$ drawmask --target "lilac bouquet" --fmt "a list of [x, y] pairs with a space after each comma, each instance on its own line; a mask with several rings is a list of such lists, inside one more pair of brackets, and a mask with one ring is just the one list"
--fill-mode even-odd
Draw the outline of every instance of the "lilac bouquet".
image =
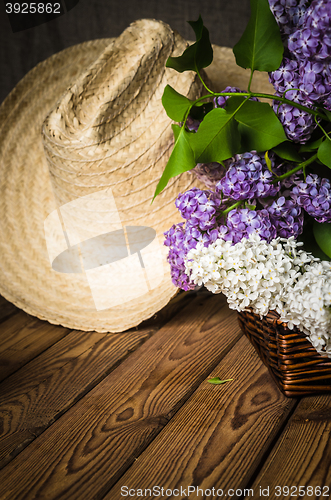
[[[177, 58], [169, 58], [166, 65], [178, 71], [195, 70], [207, 94], [192, 102], [167, 85], [163, 97], [163, 104], [169, 117], [178, 123], [173, 125], [175, 140], [174, 148], [156, 191], [156, 196], [172, 177], [190, 169], [207, 189], [194, 188], [177, 196], [176, 205], [183, 219], [181, 223], [173, 225], [165, 234], [165, 244], [169, 249], [168, 259], [174, 284], [186, 291], [203, 284], [212, 291], [225, 293], [231, 307], [239, 311], [248, 309], [262, 316], [274, 309], [290, 328], [297, 327], [306, 334], [318, 351], [331, 354], [331, 55], [331, 0], [251, 0], [251, 18], [242, 38], [233, 49], [238, 66], [252, 69], [247, 91], [232, 86], [217, 94], [209, 89], [203, 79], [202, 70], [212, 62], [213, 54], [208, 32], [201, 19], [190, 23], [196, 33], [196, 42]], [[254, 70], [267, 71], [275, 90], [274, 95], [250, 92]], [[270, 99], [270, 103], [260, 102], [260, 98]]]

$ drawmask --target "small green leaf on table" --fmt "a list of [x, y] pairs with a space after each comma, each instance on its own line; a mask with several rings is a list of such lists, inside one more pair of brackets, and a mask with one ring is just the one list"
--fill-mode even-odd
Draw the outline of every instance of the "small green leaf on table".
[[251, 0], [251, 16], [247, 26], [240, 40], [235, 46], [233, 50], [238, 65], [244, 68], [250, 68], [251, 70], [268, 71], [273, 71], [279, 68], [282, 60], [284, 48], [281, 38], [280, 31], [276, 21], [270, 9], [268, 0]]
[[194, 168], [196, 164], [194, 158], [194, 154], [191, 147], [189, 138], [192, 133], [186, 131], [185, 129], [173, 124], [172, 128], [174, 132], [175, 139], [175, 143], [171, 154], [167, 164], [155, 191], [153, 199], [165, 188], [169, 180], [169, 179]]
[[324, 164], [330, 168], [331, 168], [331, 141], [329, 138], [325, 138], [325, 139], [320, 145], [317, 152], [317, 156], [320, 161]]
[[185, 114], [192, 103], [187, 97], [179, 93], [173, 88], [169, 85], [167, 85], [164, 90], [162, 98], [162, 103], [168, 116], [173, 120], [179, 122], [183, 121]]
[[215, 378], [208, 379], [207, 381], [212, 384], [216, 385], [220, 385], [233, 380], [233, 379], [222, 380], [218, 377], [213, 377]]
[[210, 42], [208, 29], [203, 24], [201, 15], [197, 21], [188, 21], [194, 30], [196, 37], [196, 42], [187, 48], [181, 56], [175, 57], [169, 57], [166, 64], [167, 67], [172, 68], [179, 72], [183, 72], [189, 70], [197, 71], [210, 65], [213, 59], [213, 50]]
[[329, 257], [331, 257], [331, 223], [319, 223], [316, 221], [314, 221], [313, 230], [316, 242], [323, 252]]

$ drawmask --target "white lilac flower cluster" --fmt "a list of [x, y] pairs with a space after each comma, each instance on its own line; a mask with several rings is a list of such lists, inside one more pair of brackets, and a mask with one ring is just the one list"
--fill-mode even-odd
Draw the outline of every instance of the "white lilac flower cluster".
[[276, 311], [291, 330], [295, 327], [304, 332], [317, 351], [331, 357], [331, 262], [322, 261], [298, 248], [301, 244], [292, 237], [288, 239], [277, 238], [268, 243], [260, 238], [257, 234], [253, 234], [234, 245], [230, 242], [220, 239], [207, 246], [200, 243], [188, 252], [185, 261], [185, 271], [191, 282], [200, 285], [205, 285], [207, 289], [215, 293], [223, 293], [227, 298], [229, 307], [238, 311], [251, 310], [262, 317], [272, 310]]

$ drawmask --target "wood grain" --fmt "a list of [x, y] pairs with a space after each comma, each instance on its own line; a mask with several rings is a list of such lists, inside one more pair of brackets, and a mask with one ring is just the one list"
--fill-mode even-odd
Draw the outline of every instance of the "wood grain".
[[[0, 381], [3, 380], [46, 349], [67, 335], [72, 330], [43, 321], [29, 315], [22, 311], [17, 310], [16, 314], [0, 324]], [[138, 326], [127, 331], [136, 331], [137, 329], [148, 328], [151, 334], [156, 331], [163, 325], [189, 302], [196, 293], [193, 292], [179, 294], [173, 299], [160, 311], [151, 318], [145, 321]]]
[[[92, 388], [124, 359], [127, 354], [135, 349], [180, 310], [194, 294], [188, 293], [179, 294], [161, 311], [135, 328], [122, 334], [110, 334], [91, 332], [73, 331], [64, 338], [38, 356], [0, 384], [0, 469], [6, 464], [48, 426], [69, 408], [76, 401]], [[46, 327], [49, 323], [42, 323]]]
[[33, 328], [33, 325], [37, 325], [41, 323], [38, 319], [31, 316], [20, 310], [17, 314], [3, 322], [0, 326], [0, 353], [4, 352], [7, 349], [12, 347], [31, 333], [31, 328]]
[[9, 318], [0, 325], [0, 381], [4, 379], [16, 371], [29, 361], [38, 355], [56, 342], [60, 340], [67, 335], [70, 331], [69, 329], [54, 325], [40, 320], [29, 315], [21, 311]]
[[164, 426], [199, 384], [216, 365], [241, 335], [235, 313], [229, 310], [222, 296], [211, 297], [203, 299], [196, 298], [184, 310], [133, 353], [72, 408], [36, 439], [0, 472], [0, 495], [2, 499], [58, 498], [63, 499], [101, 498], [113, 485]]
[[[245, 488], [265, 452], [286, 418], [295, 401], [286, 399], [275, 386], [267, 370], [258, 357], [246, 338], [242, 338], [220, 363], [211, 375], [234, 380], [223, 385], [212, 385], [205, 380], [186, 403], [146, 450], [120, 479], [114, 488], [105, 496], [104, 500], [116, 500], [121, 498], [121, 488], [125, 486], [134, 489], [144, 489], [157, 485], [171, 489], [186, 488], [190, 485], [204, 490], [213, 488], [222, 489], [225, 493], [229, 488], [240, 489]], [[190, 493], [189, 499], [201, 498], [202, 493], [195, 492]], [[153, 495], [149, 498], [158, 498]]]
[[27, 365], [13, 376], [7, 379], [0, 387], [0, 468], [6, 464], [62, 414], [112, 370], [128, 353], [142, 343], [149, 335], [149, 331], [145, 331], [126, 334], [109, 335], [92, 332], [85, 332], [75, 331]]
[[[307, 486], [318, 487], [329, 487], [324, 489], [325, 496], [312, 495], [306, 491], [305, 495], [300, 497], [304, 499], [331, 498], [331, 492], [331, 399], [331, 395], [319, 395], [321, 396], [303, 398], [299, 403], [286, 428], [270, 456], [254, 483], [254, 487], [270, 488], [270, 499], [285, 498], [285, 495], [280, 497], [275, 494], [280, 491], [275, 489], [276, 485], [295, 487], [304, 486], [306, 490]], [[298, 489], [295, 494], [299, 496]], [[295, 493], [294, 487], [291, 492]]]

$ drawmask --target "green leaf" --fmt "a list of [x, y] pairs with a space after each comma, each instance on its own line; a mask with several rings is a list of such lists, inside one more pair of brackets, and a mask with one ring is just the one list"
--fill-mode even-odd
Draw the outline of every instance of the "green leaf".
[[325, 139], [321, 144], [318, 149], [317, 154], [318, 159], [324, 164], [330, 168], [331, 168], [331, 141], [329, 138], [325, 138]]
[[282, 60], [284, 48], [281, 38], [280, 31], [276, 21], [270, 9], [268, 0], [251, 0], [251, 16], [245, 31], [240, 40], [235, 46], [233, 50], [238, 65], [244, 68], [251, 68], [251, 70], [268, 71], [273, 71], [279, 68]]
[[303, 161], [292, 142], [286, 141], [271, 149], [280, 157], [280, 158], [299, 163]]
[[196, 58], [196, 44], [193, 44], [185, 50], [181, 56], [175, 57], [169, 57], [166, 63], [166, 67], [174, 69], [178, 72], [183, 72], [189, 70], [196, 71], [196, 66], [195, 62]]
[[176, 144], [176, 142], [179, 137], [180, 134], [182, 130], [182, 127], [178, 125], [174, 124], [171, 125], [172, 128], [175, 140], [175, 144], [174, 147]]
[[197, 21], [188, 21], [194, 30], [196, 37], [196, 42], [185, 50], [181, 56], [177, 57], [169, 57], [166, 63], [166, 67], [172, 68], [179, 72], [190, 70], [197, 72], [201, 69], [210, 65], [213, 59], [213, 50], [210, 42], [208, 29], [203, 24], [201, 15]]
[[269, 171], [272, 172], [272, 164], [268, 154], [268, 151], [266, 151], [264, 156], [265, 158], [266, 164]]
[[319, 223], [316, 221], [314, 221], [313, 230], [316, 241], [318, 245], [325, 254], [329, 257], [331, 257], [331, 223]]
[[300, 147], [299, 152], [310, 152], [316, 150], [321, 145], [324, 136], [323, 136], [318, 139], [304, 144]]
[[[253, 150], [260, 151], [265, 151], [270, 149], [287, 140], [283, 127], [269, 104], [246, 99], [245, 103], [236, 113], [235, 118], [239, 125], [238, 129], [241, 135], [242, 147], [242, 153]], [[238, 100], [243, 98], [234, 96], [228, 99], [226, 109], [229, 113], [238, 106]]]
[[212, 384], [217, 385], [223, 384], [227, 382], [234, 380], [232, 379], [222, 380], [218, 377], [213, 377], [215, 378], [208, 379], [208, 382]]
[[191, 133], [178, 126], [173, 124], [172, 128], [174, 132], [175, 139], [175, 143], [171, 154], [167, 164], [158, 184], [154, 195], [153, 199], [165, 188], [170, 178], [174, 177], [184, 172], [194, 168], [196, 164], [194, 160], [194, 155], [190, 144], [189, 137]]
[[195, 134], [191, 136], [191, 145], [194, 152], [196, 162], [206, 163], [213, 162], [220, 162], [231, 157], [238, 152], [240, 145], [240, 136], [238, 132], [237, 124], [234, 118], [234, 113], [229, 113], [225, 110], [221, 108], [217, 108], [208, 113], [200, 125], [198, 130]]
[[173, 120], [179, 122], [183, 121], [184, 116], [192, 102], [185, 96], [180, 94], [174, 89], [170, 85], [166, 85], [162, 98], [162, 103], [168, 116]]
[[323, 109], [323, 110], [327, 117], [330, 122], [331, 120], [331, 112], [325, 109]]

